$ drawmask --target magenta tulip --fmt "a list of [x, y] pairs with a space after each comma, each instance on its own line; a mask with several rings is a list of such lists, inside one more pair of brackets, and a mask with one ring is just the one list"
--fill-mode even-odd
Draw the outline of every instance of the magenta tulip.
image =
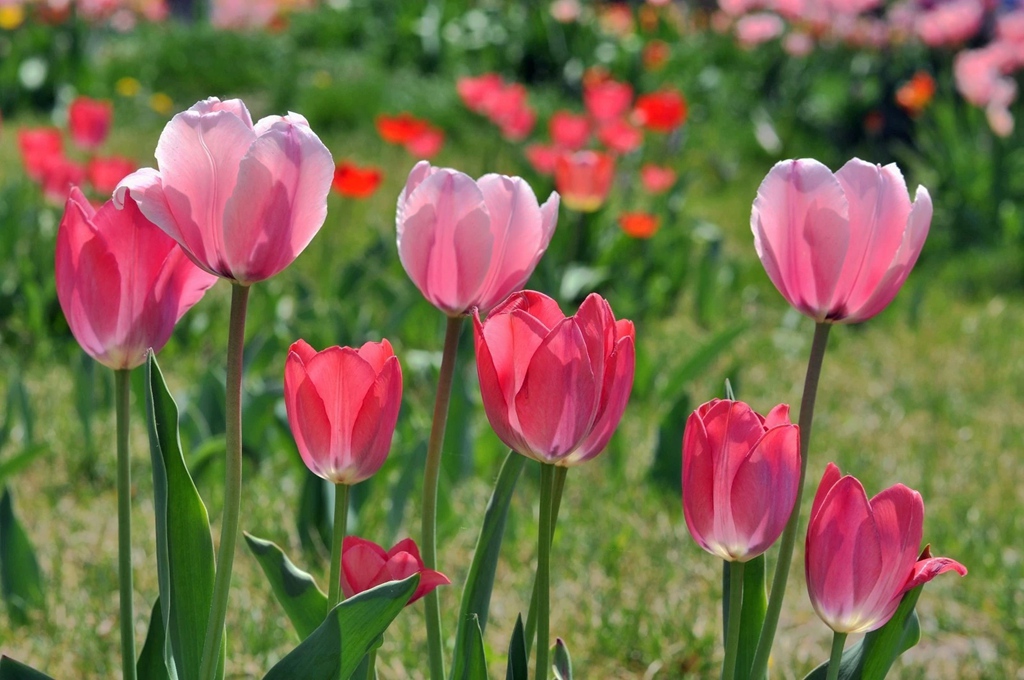
[[175, 239], [199, 266], [213, 274], [246, 285], [274, 276], [288, 265], [303, 251], [324, 222], [334, 169], [332, 156], [301, 115], [269, 116], [254, 124], [242, 101], [210, 98], [173, 117], [163, 130], [155, 152], [159, 169], [144, 168], [123, 179], [113, 196], [119, 206], [130, 193], [144, 215]]
[[586, 298], [575, 316], [565, 317], [554, 300], [538, 292], [524, 291], [511, 296], [482, 321], [478, 313], [474, 315], [475, 340], [478, 375], [486, 414], [499, 439], [519, 453], [542, 462], [567, 467], [592, 459], [604, 449], [621, 419], [632, 387], [635, 361], [635, 335], [632, 321], [615, 319], [608, 302], [594, 293]]
[[837, 633], [862, 633], [880, 628], [892, 617], [905, 593], [946, 571], [954, 570], [962, 576], [967, 573], [966, 568], [954, 560], [942, 557], [931, 557], [927, 550], [919, 557], [925, 506], [919, 493], [900, 484], [888, 488], [869, 500], [861, 483], [853, 476], [842, 476], [838, 467], [831, 462], [826, 469], [813, 502], [806, 540], [805, 565], [808, 590], [813, 607], [821, 619]]
[[800, 475], [799, 427], [790, 422], [788, 405], [780, 404], [763, 417], [743, 402], [717, 399], [701, 405], [687, 420], [683, 442], [682, 496], [686, 524], [694, 540], [706, 551], [728, 561], [745, 562], [765, 552], [780, 536], [794, 508]]
[[903, 177], [894, 163], [883, 167], [853, 158], [834, 174], [815, 159], [799, 159], [777, 163], [762, 182], [753, 205], [751, 219], [755, 247], [771, 281], [792, 306], [818, 322], [851, 323], [863, 321], [879, 313], [893, 300], [916, 262], [928, 232], [932, 215], [932, 203], [927, 190], [919, 186], [912, 204]]
[[56, 239], [55, 274], [58, 299], [73, 335], [85, 351], [101, 363], [113, 369], [130, 369], [144, 363], [148, 348], [158, 352], [168, 340], [175, 324], [217, 279], [195, 266], [173, 240], [145, 218], [131, 199], [119, 210], [109, 201], [96, 210], [76, 186], [71, 189]]
[[475, 181], [457, 170], [434, 167], [422, 160], [412, 170], [398, 200], [396, 223], [399, 257], [407, 273], [429, 302], [453, 318], [465, 314], [475, 307], [484, 314], [511, 293], [524, 285], [548, 246], [557, 220], [559, 197], [554, 193], [540, 206], [531, 188], [522, 178], [488, 174]]
[[370, 341], [357, 350], [347, 347], [330, 347], [318, 353], [302, 339], [293, 343], [286, 361], [284, 387], [287, 416], [302, 459], [313, 473], [336, 484], [352, 485], [367, 479], [378, 471], [387, 457], [396, 424], [402, 396], [402, 376], [400, 366], [387, 339], [378, 343]]
[[415, 542], [409, 538], [403, 540], [387, 551], [373, 542], [353, 536], [346, 536], [343, 542], [341, 584], [345, 596], [349, 597], [387, 582], [405, 579], [414, 574], [420, 574], [419, 584], [407, 604], [411, 604], [439, 586], [452, 583], [445, 575], [435, 570], [426, 569]]

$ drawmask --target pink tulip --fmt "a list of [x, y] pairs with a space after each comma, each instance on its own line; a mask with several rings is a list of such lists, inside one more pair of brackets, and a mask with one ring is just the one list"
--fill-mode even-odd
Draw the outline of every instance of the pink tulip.
[[402, 397], [402, 377], [399, 363], [388, 340], [367, 343], [357, 350], [349, 347], [330, 347], [318, 353], [302, 339], [292, 344], [286, 361], [284, 387], [287, 416], [301, 456], [307, 467], [316, 475], [336, 484], [352, 485], [368, 479], [381, 468], [389, 451]]
[[623, 116], [628, 112], [633, 98], [633, 88], [629, 84], [608, 79], [584, 86], [583, 96], [585, 107], [593, 118], [599, 122], [607, 122]]
[[865, 320], [881, 312], [894, 298], [916, 262], [928, 232], [932, 214], [932, 203], [927, 190], [920, 186], [911, 205], [903, 177], [894, 163], [883, 167], [853, 158], [834, 174], [813, 158], [779, 162], [760, 185], [752, 210], [751, 221], [755, 247], [771, 281], [791, 305], [819, 322], [852, 323]]
[[554, 178], [556, 188], [568, 208], [581, 212], [593, 212], [601, 208], [607, 197], [614, 179], [615, 161], [612, 156], [599, 152], [586, 150], [573, 153], [562, 154], [556, 161]]
[[101, 363], [113, 369], [131, 369], [144, 362], [147, 349], [160, 350], [168, 340], [175, 324], [188, 309], [197, 302], [216, 279], [194, 266], [175, 242], [144, 217], [130, 197], [120, 211], [109, 201], [96, 211], [78, 188], [72, 188], [56, 238], [55, 274], [58, 299], [73, 335], [87, 353]]
[[88, 150], [95, 150], [105, 141], [108, 135], [113, 115], [113, 107], [111, 102], [107, 100], [95, 100], [81, 95], [72, 101], [68, 111], [68, 122], [72, 139], [78, 147]]
[[269, 116], [254, 124], [242, 100], [223, 101], [211, 97], [174, 116], [161, 133], [156, 152], [159, 170], [144, 168], [123, 179], [113, 197], [119, 207], [130, 193], [144, 215], [175, 239], [200, 268], [245, 286], [270, 277], [284, 269], [303, 251], [324, 222], [334, 168], [332, 157], [301, 115]]
[[594, 293], [587, 297], [574, 317], [565, 317], [554, 300], [538, 292], [524, 291], [512, 295], [482, 322], [478, 313], [474, 315], [475, 341], [478, 375], [486, 414], [499, 439], [519, 453], [541, 462], [569, 467], [593, 458], [604, 449], [621, 419], [632, 387], [635, 361], [635, 333], [631, 320], [616, 321], [608, 302]]
[[26, 128], [18, 130], [17, 135], [18, 146], [26, 174], [32, 179], [38, 181], [42, 180], [45, 168], [52, 157], [63, 157], [63, 140], [60, 132], [57, 128], [44, 127], [42, 128]]
[[800, 477], [799, 427], [790, 422], [788, 405], [780, 404], [763, 417], [743, 402], [716, 399], [704, 404], [689, 416], [684, 433], [682, 485], [683, 506], [686, 523], [692, 537], [706, 551], [728, 561], [745, 562], [765, 552], [780, 536], [794, 508]]
[[576, 115], [566, 110], [559, 110], [554, 113], [549, 122], [549, 130], [552, 141], [555, 145], [563, 149], [575, 151], [585, 146], [589, 139], [591, 131], [589, 118], [584, 115]]
[[813, 606], [820, 618], [837, 633], [862, 633], [880, 628], [891, 618], [905, 593], [946, 571], [954, 570], [962, 576], [968, 572], [958, 561], [942, 557], [931, 557], [927, 547], [919, 559], [919, 548], [922, 537], [924, 506], [919, 493], [900, 484], [888, 488], [869, 500], [861, 483], [853, 476], [841, 476], [838, 466], [829, 462], [813, 502], [806, 540], [805, 563], [808, 592]]
[[401, 541], [388, 551], [370, 541], [353, 536], [346, 536], [343, 540], [341, 586], [345, 596], [349, 597], [387, 582], [401, 580], [418, 573], [420, 580], [417, 588], [406, 604], [411, 604], [439, 586], [450, 584], [450, 580], [443, 574], [437, 571], [426, 569], [415, 542], [408, 538]]
[[396, 219], [398, 251], [403, 267], [427, 300], [450, 316], [459, 316], [476, 307], [484, 313], [526, 282], [549, 244], [557, 219], [559, 197], [554, 192], [542, 206], [529, 186], [522, 178], [488, 174], [475, 181], [465, 174], [452, 169], [432, 167], [428, 162], [422, 161], [413, 168], [399, 197]]

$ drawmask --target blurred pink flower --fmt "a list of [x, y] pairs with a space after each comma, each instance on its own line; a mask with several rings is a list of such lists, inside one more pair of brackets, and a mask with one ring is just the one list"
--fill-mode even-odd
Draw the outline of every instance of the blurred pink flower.
[[785, 29], [785, 25], [781, 17], [772, 13], [762, 12], [743, 16], [737, 20], [734, 28], [739, 44], [745, 48], [751, 48], [774, 39], [781, 35]]
[[68, 122], [71, 136], [74, 143], [80, 148], [91, 151], [96, 149], [106, 140], [111, 124], [113, 112], [112, 103], [108, 100], [98, 100], [80, 96], [71, 101], [68, 111]]
[[918, 37], [926, 44], [933, 47], [961, 45], [978, 33], [984, 20], [985, 9], [983, 0], [949, 0], [935, 5], [930, 9], [919, 14], [916, 19], [915, 28]]
[[630, 84], [608, 79], [589, 84], [584, 83], [583, 98], [586, 109], [594, 119], [600, 122], [606, 122], [622, 117], [630, 108], [633, 97], [633, 88]]
[[567, 150], [574, 151], [586, 146], [590, 136], [591, 129], [588, 117], [584, 115], [577, 115], [565, 110], [559, 110], [553, 113], [549, 121], [549, 132], [552, 142], [557, 146]]

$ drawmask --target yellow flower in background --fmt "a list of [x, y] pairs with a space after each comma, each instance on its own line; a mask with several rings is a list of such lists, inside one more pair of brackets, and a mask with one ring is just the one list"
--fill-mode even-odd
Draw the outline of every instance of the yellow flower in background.
[[13, 4], [0, 6], [0, 29], [5, 30], [13, 30], [17, 28], [24, 22], [25, 16], [25, 12], [23, 6], [19, 4]]
[[166, 93], [158, 92], [152, 95], [149, 100], [150, 107], [156, 112], [163, 115], [169, 114], [172, 110], [174, 105], [172, 100]]
[[141, 89], [141, 83], [136, 79], [128, 75], [117, 80], [115, 84], [115, 91], [121, 96], [128, 98], [138, 95]]

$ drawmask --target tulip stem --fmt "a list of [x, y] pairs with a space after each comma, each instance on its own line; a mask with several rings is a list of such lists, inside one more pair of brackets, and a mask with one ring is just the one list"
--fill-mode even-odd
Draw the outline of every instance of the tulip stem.
[[834, 632], [829, 663], [827, 673], [826, 680], [838, 680], [839, 674], [847, 633]]
[[768, 661], [776, 632], [794, 549], [808, 461], [814, 408], [819, 379], [832, 323], [821, 322], [816, 325], [809, 358], [801, 402], [799, 418], [801, 466], [796, 498], [792, 512], [782, 535], [779, 554], [773, 578], [771, 591], [762, 628], [752, 666], [751, 680], [761, 680], [766, 677]]
[[346, 484], [335, 484], [335, 495], [334, 518], [329, 591], [328, 612], [342, 601], [341, 587], [342, 549], [347, 523], [347, 517], [349, 504], [350, 486]]
[[540, 509], [538, 539], [538, 559], [536, 581], [538, 594], [537, 607], [537, 642], [535, 676], [536, 680], [547, 680], [550, 666], [548, 659], [549, 649], [549, 632], [550, 594], [549, 573], [550, 553], [553, 524], [553, 505], [552, 501], [555, 483], [555, 466], [550, 464], [541, 464]]
[[244, 336], [249, 287], [233, 282], [228, 336], [225, 414], [225, 438], [226, 446], [224, 507], [212, 603], [207, 625], [199, 676], [201, 680], [214, 680], [218, 669], [223, 642], [225, 622], [240, 512], [242, 473], [242, 451], [241, 406]]
[[[551, 539], [553, 544], [554, 531], [557, 521], [568, 468], [563, 466], [555, 466], [555, 471], [551, 504]], [[539, 583], [535, 578], [525, 629], [526, 654], [529, 656], [535, 636], [537, 625], [537, 613], [539, 593]]]
[[[425, 569], [437, 570], [436, 528], [437, 496], [441, 458], [462, 321], [462, 317], [448, 317], [444, 345], [425, 467], [422, 513], [422, 539], [421, 548]], [[439, 600], [435, 590], [423, 597], [425, 605], [431, 680], [444, 680], [444, 667]]]
[[722, 680], [733, 680], [735, 676], [741, 627], [744, 572], [745, 563], [734, 561], [729, 564], [728, 618], [725, 645], [725, 656], [722, 675]]
[[136, 680], [133, 600], [133, 576], [131, 560], [131, 483], [129, 441], [130, 369], [115, 370], [117, 473], [118, 534], [118, 562], [122, 675], [124, 680]]

